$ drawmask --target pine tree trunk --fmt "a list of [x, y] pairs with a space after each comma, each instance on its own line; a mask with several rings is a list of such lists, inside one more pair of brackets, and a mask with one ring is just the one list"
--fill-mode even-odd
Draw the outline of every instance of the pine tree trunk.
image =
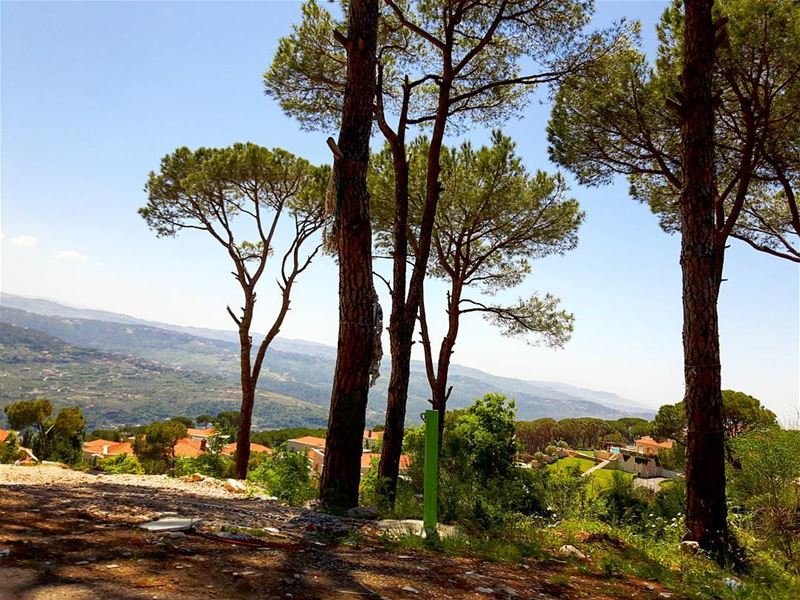
[[402, 449], [410, 371], [411, 344], [404, 341], [410, 338], [393, 331], [390, 336], [391, 352], [391, 371], [388, 392], [384, 434], [382, 440], [382, 448], [379, 466], [380, 493], [383, 500], [393, 506], [396, 497], [397, 481], [399, 477], [399, 466]]
[[[439, 176], [441, 169], [440, 161], [443, 139], [447, 122], [452, 75], [446, 68], [445, 79], [440, 85], [437, 114], [433, 127], [427, 162], [425, 206], [423, 212], [414, 264], [407, 297], [400, 311], [395, 315], [394, 306], [390, 326], [392, 353], [392, 362], [382, 454], [379, 467], [379, 476], [383, 479], [381, 486], [386, 499], [393, 502], [399, 475], [399, 461], [401, 456], [410, 373], [411, 350], [418, 312], [423, 293], [423, 288], [431, 246], [436, 209], [441, 191]], [[395, 282], [395, 292], [399, 289]], [[403, 271], [403, 283], [406, 276]]]
[[714, 102], [712, 91], [715, 31], [711, 12], [713, 0], [687, 0], [685, 6], [684, 61], [682, 80], [684, 98], [682, 136], [684, 180], [681, 198], [681, 263], [683, 278], [683, 305], [684, 313], [683, 336], [685, 367], [685, 402], [688, 426], [688, 442], [686, 454], [686, 510], [687, 538], [696, 541], [720, 561], [728, 559], [729, 540], [725, 490], [724, 440], [721, 413], [721, 375], [717, 308], [722, 252], [716, 238], [714, 202], [715, 198], [714, 153]]
[[[391, 370], [387, 398], [387, 405], [381, 455], [378, 468], [379, 484], [379, 494], [383, 501], [393, 507], [395, 501], [406, 414], [407, 394], [410, 375], [411, 335], [405, 332], [406, 277], [408, 246], [407, 234], [408, 220], [408, 180], [409, 168], [404, 147], [393, 148], [394, 160], [395, 204], [392, 294], [392, 304], [389, 327], [391, 362]], [[400, 138], [401, 145], [404, 138]]]
[[235, 468], [235, 477], [238, 479], [246, 479], [248, 465], [250, 454], [250, 432], [252, 425], [252, 414], [254, 406], [255, 392], [255, 385], [249, 382], [242, 387], [242, 400], [240, 412], [240, 422], [237, 437], [237, 444]]
[[245, 296], [245, 304], [241, 321], [239, 325], [240, 349], [240, 375], [242, 394], [242, 400], [239, 414], [240, 422], [237, 434], [236, 449], [235, 476], [238, 479], [246, 479], [250, 452], [250, 432], [256, 385], [252, 378], [251, 365], [252, 339], [249, 333], [254, 309], [254, 294], [250, 288], [243, 288]]
[[376, 82], [376, 58], [378, 7], [377, 0], [352, 0], [350, 4], [347, 42], [348, 66], [341, 128], [338, 145], [342, 155], [334, 164], [337, 206], [337, 239], [339, 266], [340, 321], [337, 354], [320, 491], [321, 500], [329, 510], [341, 511], [357, 505], [363, 435], [370, 377], [369, 371], [373, 353], [373, 335], [375, 324], [375, 294], [372, 281], [372, 236], [369, 209], [369, 197], [366, 181]]

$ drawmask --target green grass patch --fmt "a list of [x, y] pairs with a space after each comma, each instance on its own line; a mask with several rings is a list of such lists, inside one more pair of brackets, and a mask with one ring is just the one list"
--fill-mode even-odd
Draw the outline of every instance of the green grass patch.
[[594, 462], [589, 460], [575, 457], [564, 457], [548, 465], [547, 468], [556, 472], [569, 470], [572, 468], [578, 467], [581, 473], [582, 473], [594, 466]]

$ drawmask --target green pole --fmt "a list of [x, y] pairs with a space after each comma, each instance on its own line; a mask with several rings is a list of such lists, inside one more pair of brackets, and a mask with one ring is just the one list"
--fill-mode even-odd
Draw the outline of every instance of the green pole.
[[428, 410], [424, 412], [425, 428], [424, 488], [424, 504], [423, 521], [426, 537], [431, 538], [437, 535], [437, 498], [438, 476], [438, 445], [439, 423], [439, 412], [435, 410]]

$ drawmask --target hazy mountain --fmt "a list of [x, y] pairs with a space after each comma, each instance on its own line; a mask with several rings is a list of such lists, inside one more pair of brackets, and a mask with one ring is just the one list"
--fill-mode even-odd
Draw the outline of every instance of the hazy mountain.
[[[238, 332], [231, 330], [223, 330], [195, 327], [188, 327], [141, 319], [127, 315], [99, 310], [74, 307], [45, 299], [36, 299], [0, 292], [0, 306], [14, 308], [41, 315], [94, 320], [152, 327], [208, 339], [228, 342], [239, 345]], [[279, 337], [273, 342], [273, 349], [335, 359], [337, 350], [333, 347], [315, 342]], [[254, 340], [264, 336], [259, 333], [253, 332]]]
[[[210, 374], [167, 367], [158, 362], [77, 346], [36, 330], [5, 323], [0, 323], [0, 406], [24, 398], [47, 397], [58, 407], [78, 405], [83, 409], [89, 428], [94, 428], [128, 424], [141, 424], [182, 414], [190, 417], [227, 410], [239, 410], [240, 392], [230, 379]], [[261, 428], [270, 428], [309, 425], [324, 426], [327, 420], [325, 407], [274, 392], [260, 391], [254, 409], [254, 426]]]
[[[35, 300], [7, 294], [1, 296], [0, 321], [41, 331], [72, 344], [122, 355], [130, 359], [143, 358], [172, 369], [187, 369], [224, 378], [232, 387], [238, 383], [238, 339], [235, 332], [174, 326], [107, 312], [70, 307], [48, 300]], [[520, 418], [593, 416], [603, 418], [616, 418], [622, 416], [652, 416], [653, 411], [611, 393], [580, 388], [561, 383], [530, 381], [495, 376], [476, 369], [453, 365], [451, 380], [453, 390], [449, 405], [454, 408], [466, 406], [475, 398], [489, 392], [503, 393], [516, 399]], [[280, 394], [326, 408], [330, 397], [330, 388], [335, 362], [335, 348], [317, 343], [278, 338], [268, 353], [259, 387], [263, 390]], [[413, 362], [409, 390], [408, 419], [417, 423], [419, 413], [428, 408], [429, 390], [422, 363]], [[368, 423], [381, 423], [388, 383], [389, 361], [384, 359], [379, 380], [370, 392]]]

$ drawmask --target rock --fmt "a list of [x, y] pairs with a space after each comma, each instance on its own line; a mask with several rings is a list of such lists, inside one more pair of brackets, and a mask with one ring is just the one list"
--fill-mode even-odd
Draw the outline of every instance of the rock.
[[6, 548], [1, 550], [0, 551], [0, 557], [5, 557], [10, 556], [11, 552], [11, 550]]
[[408, 592], [410, 593], [419, 594], [419, 591], [411, 586], [406, 585], [402, 589], [401, 587], [402, 591]]
[[571, 556], [580, 559], [585, 559], [587, 558], [585, 554], [573, 546], [568, 544], [567, 544], [560, 547], [558, 551], [560, 555], [567, 556]]
[[731, 589], [736, 590], [740, 589], [744, 587], [742, 583], [735, 579], [729, 577], [724, 579], [724, 583], [727, 587]]
[[106, 565], [105, 564], [106, 568], [111, 569], [119, 568], [119, 565], [117, 564], [108, 564], [110, 565]]
[[649, 584], [648, 584], [644, 586], [644, 587], [646, 591], [654, 591], [655, 589], [655, 587]]
[[195, 473], [185, 478], [185, 480], [192, 482], [197, 482], [205, 480], [205, 476], [202, 476], [204, 475], [197, 473]]
[[352, 508], [347, 511], [347, 516], [351, 518], [373, 520], [379, 518], [380, 514], [377, 506], [367, 506], [363, 507], [356, 507]]
[[[422, 520], [408, 519], [403, 520], [382, 520], [377, 523], [377, 528], [392, 537], [402, 537], [410, 535], [424, 536], [425, 532]], [[447, 538], [454, 537], [457, 533], [456, 527], [442, 524], [437, 524], [437, 532], [440, 538]]]
[[509, 586], [505, 585], [504, 585], [500, 587], [500, 589], [509, 596], [512, 597], [516, 597], [519, 595], [517, 591]]
[[494, 590], [492, 588], [482, 587], [478, 587], [474, 589], [476, 590], [474, 591], [485, 594], [493, 594]]
[[235, 479], [227, 479], [224, 486], [225, 490], [232, 493], [244, 493], [246, 490], [246, 486], [242, 482]]
[[667, 592], [663, 592], [659, 593], [659, 596], [665, 598], [671, 598], [672, 596], [672, 594]]
[[680, 548], [682, 553], [688, 555], [695, 555], [700, 553], [700, 544], [696, 541], [682, 541], [680, 544]]

